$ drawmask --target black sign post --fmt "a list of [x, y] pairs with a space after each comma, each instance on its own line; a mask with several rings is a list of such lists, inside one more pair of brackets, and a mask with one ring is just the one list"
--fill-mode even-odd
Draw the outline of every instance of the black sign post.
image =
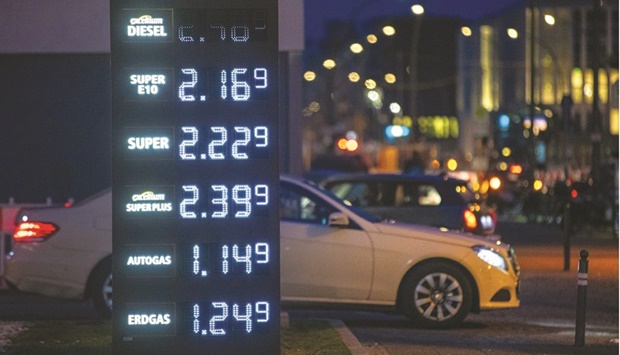
[[279, 288], [278, 141], [278, 0], [111, 0], [113, 187], [113, 268], [114, 281], [113, 346], [115, 354], [269, 354], [280, 353], [279, 332], [280, 298]]

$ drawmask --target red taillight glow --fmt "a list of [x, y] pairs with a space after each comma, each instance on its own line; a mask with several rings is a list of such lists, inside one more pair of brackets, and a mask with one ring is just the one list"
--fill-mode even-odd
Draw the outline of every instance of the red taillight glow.
[[523, 170], [521, 165], [515, 164], [511, 164], [509, 168], [510, 173], [517, 175], [521, 174]]
[[576, 189], [572, 189], [571, 192], [571, 197], [574, 199], [576, 199], [578, 196], [579, 195], [577, 190]]
[[51, 223], [39, 222], [21, 222], [16, 228], [13, 234], [13, 238], [15, 242], [39, 242], [44, 241], [48, 238], [52, 236], [58, 229], [55, 225]]
[[467, 230], [475, 230], [477, 226], [477, 220], [475, 215], [472, 211], [468, 210], [465, 210], [463, 216], [465, 224], [465, 226]]

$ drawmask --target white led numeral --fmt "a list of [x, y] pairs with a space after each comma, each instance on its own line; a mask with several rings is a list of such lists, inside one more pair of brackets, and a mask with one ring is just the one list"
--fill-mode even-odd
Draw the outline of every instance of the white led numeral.
[[[254, 70], [255, 88], [260, 89], [262, 89], [267, 88], [268, 84], [267, 75], [267, 69], [265, 68], [256, 68]], [[261, 84], [257, 83], [261, 81]]]
[[238, 245], [234, 245], [233, 248], [233, 257], [237, 263], [245, 263], [245, 271], [247, 274], [251, 274], [252, 270], [252, 263], [251, 261], [252, 249], [250, 245], [246, 245], [245, 250], [245, 255], [240, 255], [239, 253], [239, 249]]
[[235, 132], [243, 134], [243, 139], [237, 140], [233, 143], [232, 148], [232, 154], [233, 158], [238, 159], [248, 159], [247, 153], [239, 152], [239, 147], [246, 147], [251, 139], [251, 130], [247, 127], [235, 127]]
[[224, 153], [216, 152], [216, 147], [224, 146], [227, 140], [227, 130], [223, 127], [212, 127], [211, 129], [214, 134], [219, 134], [220, 138], [218, 139], [214, 139], [210, 142], [208, 147], [209, 155], [210, 159], [218, 160], [225, 159]]
[[179, 155], [182, 160], [195, 160], [196, 156], [191, 153], [187, 153], [187, 148], [195, 146], [198, 140], [198, 130], [194, 127], [182, 127], [183, 133], [191, 134], [191, 138], [188, 140], [183, 140], [179, 146]]
[[[192, 270], [195, 275], [199, 275], [201, 273], [200, 266], [200, 259], [199, 261], [200, 255], [200, 247], [197, 245], [195, 245], [192, 250], [193, 254], [193, 259]], [[206, 273], [205, 271], [205, 275], [206, 277]]]
[[180, 209], [179, 209], [181, 217], [185, 219], [193, 219], [197, 218], [196, 212], [187, 211], [187, 206], [195, 206], [199, 198], [199, 190], [197, 186], [193, 185], [185, 185], [182, 187], [185, 192], [190, 192], [192, 196], [191, 198], [184, 198], [180, 204]]
[[238, 75], [246, 74], [247, 70], [246, 68], [234, 68], [231, 73], [231, 82], [232, 80], [231, 94], [234, 101], [247, 101], [250, 97], [250, 85], [247, 84], [247, 82], [238, 80]]
[[257, 322], [262, 323], [268, 322], [269, 320], [269, 312], [270, 308], [268, 302], [258, 302], [255, 304], [255, 308], [257, 315]]
[[229, 256], [229, 247], [225, 245], [222, 248], [222, 273], [224, 274], [228, 274], [229, 268], [229, 264], [228, 260]]
[[257, 243], [255, 246], [255, 253], [257, 256], [261, 256], [263, 258], [256, 258], [259, 260], [255, 261], [260, 264], [265, 264], [269, 262], [269, 244], [265, 243]]
[[254, 128], [254, 137], [258, 140], [256, 141], [261, 140], [260, 144], [259, 142], [256, 143], [256, 147], [267, 147], [268, 143], [268, 131], [267, 127], [263, 126], [259, 126]]
[[240, 308], [238, 304], [234, 304], [233, 307], [233, 315], [236, 321], [243, 322], [245, 322], [245, 328], [247, 333], [251, 333], [252, 329], [252, 305], [248, 303], [248, 304], [245, 305], [245, 314], [241, 314], [239, 310], [239, 308]]
[[200, 306], [197, 304], [196, 303], [193, 307], [193, 330], [195, 334], [199, 334], [200, 332]]
[[222, 99], [226, 99], [228, 96], [228, 92], [226, 84], [227, 84], [227, 74], [225, 70], [222, 70], [220, 75], [221, 83], [221, 88], [220, 95]]
[[187, 68], [185, 69], [181, 69], [182, 73], [191, 77], [191, 81], [183, 81], [179, 88], [179, 91], [178, 95], [180, 100], [184, 102], [189, 102], [197, 100], [194, 95], [190, 95], [186, 93], [186, 89], [194, 89], [198, 81], [198, 74], [196, 70], [192, 68]]
[[233, 189], [233, 201], [238, 205], [243, 205], [245, 209], [240, 210], [235, 213], [235, 217], [240, 218], [245, 218], [250, 216], [252, 208], [251, 204], [251, 200], [252, 194], [250, 186], [246, 185], [236, 185]]
[[256, 185], [255, 188], [256, 204], [259, 205], [268, 205], [269, 201], [269, 195], [268, 186], [266, 185]]
[[208, 330], [201, 328], [201, 308], [199, 304], [194, 304], [192, 308], [192, 330], [194, 334], [208, 336], [208, 335], [221, 336], [227, 334], [227, 329], [240, 329], [236, 327], [231, 327], [230, 321], [246, 324], [242, 329], [248, 334], [252, 332], [254, 323], [267, 323], [270, 319], [270, 303], [263, 301], [242, 304], [232, 303], [232, 317], [229, 317], [229, 304], [226, 302], [219, 302], [212, 302], [209, 308], [210, 309]]
[[213, 302], [212, 305], [214, 309], [220, 309], [221, 311], [220, 315], [215, 315], [210, 319], [209, 324], [209, 330], [212, 335], [225, 335], [226, 333], [225, 329], [215, 327], [217, 322], [224, 322], [228, 316], [228, 305], [224, 302]]
[[212, 214], [212, 218], [225, 218], [228, 214], [228, 190], [226, 186], [222, 185], [212, 185], [212, 190], [217, 193], [220, 193], [220, 197], [216, 197], [211, 200], [212, 204], [220, 206], [220, 209]]

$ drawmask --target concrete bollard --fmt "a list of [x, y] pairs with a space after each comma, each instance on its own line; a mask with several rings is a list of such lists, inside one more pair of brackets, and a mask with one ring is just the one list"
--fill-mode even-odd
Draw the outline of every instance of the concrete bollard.
[[570, 202], [566, 202], [565, 206], [563, 218], [563, 222], [564, 236], [563, 241], [564, 263], [564, 271], [570, 271], [570, 239], [571, 227], [570, 222], [571, 224], [570, 217], [571, 212], [570, 209]]
[[576, 327], [575, 330], [575, 346], [585, 346], [586, 310], [587, 289], [588, 279], [588, 251], [584, 249], [580, 253], [580, 259], [578, 264], [577, 297]]

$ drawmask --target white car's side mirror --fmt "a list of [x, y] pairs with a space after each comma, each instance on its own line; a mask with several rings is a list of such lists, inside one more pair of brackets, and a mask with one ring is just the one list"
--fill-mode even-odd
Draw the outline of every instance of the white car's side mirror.
[[339, 212], [334, 212], [329, 215], [328, 225], [334, 227], [348, 227], [349, 225], [349, 218], [346, 214]]

